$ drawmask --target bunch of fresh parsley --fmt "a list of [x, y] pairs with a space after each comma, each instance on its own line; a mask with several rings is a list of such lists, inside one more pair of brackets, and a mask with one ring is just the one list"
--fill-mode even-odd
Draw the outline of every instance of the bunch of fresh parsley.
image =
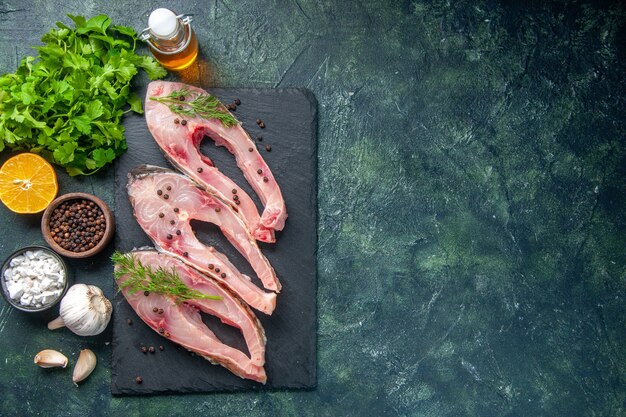
[[121, 118], [126, 111], [143, 112], [141, 101], [138, 96], [131, 92], [131, 81], [141, 67], [152, 80], [164, 77], [167, 73], [152, 57], [135, 53], [138, 38], [135, 30], [129, 27], [111, 25], [111, 19], [104, 14], [87, 19], [81, 16], [68, 15], [75, 24], [75, 29], [57, 21], [58, 29], [53, 29], [42, 37], [43, 46], [35, 47], [39, 54], [35, 57], [29, 56], [24, 58], [16, 72], [0, 76], [0, 151], [7, 147], [14, 150], [25, 149], [39, 154], [48, 160], [65, 168], [70, 175], [88, 175], [94, 173], [127, 150]]

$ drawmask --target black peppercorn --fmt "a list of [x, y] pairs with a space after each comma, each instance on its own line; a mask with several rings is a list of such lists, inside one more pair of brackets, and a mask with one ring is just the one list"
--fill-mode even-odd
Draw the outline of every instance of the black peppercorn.
[[[82, 199], [68, 201], [60, 205], [53, 210], [49, 221], [50, 235], [57, 244], [63, 249], [75, 252], [85, 252], [95, 247], [103, 237], [106, 229], [106, 222], [102, 209], [92, 201]], [[95, 233], [97, 227], [97, 233]]]
[[204, 172], [203, 171], [203, 169], [204, 168], [201, 167], [197, 168], [197, 172], [200, 173]]
[[187, 124], [187, 121], [183, 119], [182, 121], [181, 119], [181, 125], [183, 125], [183, 126]]

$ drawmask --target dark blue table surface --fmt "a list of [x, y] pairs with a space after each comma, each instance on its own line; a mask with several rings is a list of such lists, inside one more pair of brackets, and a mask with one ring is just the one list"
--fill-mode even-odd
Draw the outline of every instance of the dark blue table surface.
[[[66, 331], [49, 332], [43, 324], [0, 304], [0, 415], [184, 416], [623, 416], [626, 411], [626, 218], [625, 77], [626, 9], [617, 3], [584, 1], [560, 2], [428, 1], [245, 1], [170, 1], [167, 5], [178, 12], [192, 13], [202, 53], [199, 62], [178, 78], [214, 87], [308, 87], [319, 101], [318, 387], [314, 390], [116, 399], [110, 395], [110, 330], [95, 338], [81, 338]], [[115, 23], [144, 28], [148, 13], [162, 2], [84, 1], [0, 1], [0, 72], [11, 72], [43, 34], [67, 13], [91, 15], [107, 12]], [[34, 354], [45, 347], [64, 350], [73, 362], [80, 348], [93, 348], [100, 362], [94, 374], [78, 389], [71, 384], [70, 371], [43, 371], [32, 364]], [[0, 257], [26, 244], [42, 243], [37, 216], [16, 216], [1, 206]], [[88, 191], [113, 204], [112, 170], [81, 180], [59, 173], [61, 192]], [[112, 297], [111, 266], [105, 256], [71, 264], [78, 281], [98, 284]]]

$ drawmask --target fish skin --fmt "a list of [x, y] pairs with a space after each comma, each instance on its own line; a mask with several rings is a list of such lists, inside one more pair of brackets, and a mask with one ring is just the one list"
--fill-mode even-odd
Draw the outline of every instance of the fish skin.
[[[175, 166], [199, 183], [202, 187], [238, 208], [240, 213], [256, 239], [271, 243], [275, 241], [274, 230], [283, 230], [287, 216], [287, 211], [281, 191], [270, 169], [258, 151], [255, 144], [239, 123], [232, 127], [226, 127], [218, 120], [209, 120], [198, 117], [185, 117], [186, 125], [174, 123], [174, 119], [182, 118], [169, 110], [166, 105], [150, 99], [153, 97], [165, 96], [184, 87], [197, 94], [209, 94], [200, 88], [181, 83], [162, 81], [153, 81], [148, 86], [145, 103], [145, 113], [147, 125], [155, 140], [166, 156]], [[218, 146], [225, 146], [235, 157], [238, 165], [247, 180], [260, 198], [264, 208], [260, 217], [253, 201], [244, 191], [215, 167], [209, 158], [201, 154], [199, 147], [204, 136], [210, 136]], [[236, 189], [240, 204], [236, 205], [232, 201], [232, 189]], [[200, 173], [197, 168], [202, 168]]]
[[[142, 165], [130, 171], [127, 187], [128, 194], [135, 217], [144, 231], [161, 251], [169, 253], [213, 278], [229, 289], [254, 308], [267, 314], [271, 314], [275, 308], [276, 294], [264, 291], [254, 284], [249, 277], [241, 273], [225, 256], [212, 247], [207, 246], [198, 241], [190, 225], [191, 219], [213, 223], [217, 225], [228, 239], [251, 264], [265, 288], [277, 292], [281, 290], [281, 285], [270, 263], [261, 252], [242, 220], [229, 205], [201, 189], [188, 177], [164, 168]], [[156, 192], [161, 189], [161, 196]]]
[[[133, 309], [148, 326], [162, 336], [182, 346], [215, 364], [221, 365], [240, 377], [266, 384], [267, 376], [263, 366], [265, 362], [265, 337], [263, 329], [259, 321], [245, 304], [218, 283], [202, 275], [176, 258], [152, 250], [129, 253], [142, 262], [144, 266], [168, 268], [174, 267], [182, 281], [188, 286], [205, 294], [223, 296], [222, 300], [193, 300], [178, 304], [169, 296], [152, 292], [147, 295], [140, 291], [133, 293], [127, 288], [120, 287], [122, 293]], [[218, 317], [223, 323], [236, 327], [241, 330], [251, 355], [251, 358], [241, 351], [224, 344], [202, 321], [200, 310]], [[118, 279], [118, 285], [122, 285], [129, 277], [121, 275]]]

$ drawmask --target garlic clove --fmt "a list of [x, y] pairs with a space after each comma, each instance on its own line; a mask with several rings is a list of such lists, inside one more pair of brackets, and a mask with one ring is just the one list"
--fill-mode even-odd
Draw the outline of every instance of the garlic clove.
[[43, 368], [61, 367], [64, 368], [68, 365], [68, 358], [61, 353], [57, 351], [49, 349], [45, 349], [38, 353], [34, 358], [34, 363]]
[[78, 386], [77, 383], [82, 381], [88, 377], [92, 373], [95, 368], [97, 362], [96, 355], [89, 349], [85, 349], [81, 351], [74, 369], [72, 379], [75, 385]]
[[51, 330], [55, 330], [66, 326], [62, 318], [60, 316], [48, 323], [48, 329]]

